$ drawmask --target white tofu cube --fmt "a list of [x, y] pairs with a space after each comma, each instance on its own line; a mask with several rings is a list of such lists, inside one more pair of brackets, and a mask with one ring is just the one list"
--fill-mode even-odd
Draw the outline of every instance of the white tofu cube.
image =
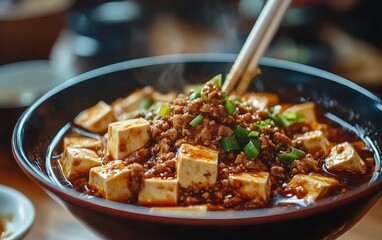
[[164, 94], [158, 93], [160, 92], [155, 91], [152, 95], [153, 101], [156, 102], [169, 102], [175, 99], [177, 95], [177, 93], [175, 92], [171, 92]]
[[95, 105], [83, 111], [74, 119], [74, 123], [79, 126], [80, 126], [89, 131], [102, 134], [106, 132], [108, 128], [108, 124], [114, 121], [115, 121], [114, 113], [110, 105], [102, 101], [100, 101]]
[[107, 145], [108, 151], [113, 159], [122, 159], [124, 158], [133, 152], [145, 146], [150, 139], [150, 135], [149, 133], [150, 129], [150, 125], [148, 121], [142, 118], [134, 119], [110, 123], [108, 128]]
[[366, 165], [364, 161], [360, 157], [357, 153], [353, 146], [350, 143], [346, 142], [337, 145], [332, 148], [328, 157], [325, 161], [325, 165], [329, 170], [334, 171], [346, 171], [354, 173], [365, 173], [366, 169]]
[[150, 178], [146, 178], [148, 179], [143, 179], [140, 192], [138, 198], [138, 204], [148, 206], [173, 206], [177, 205], [179, 190], [179, 185], [177, 179], [170, 179]]
[[87, 148], [95, 150], [100, 148], [101, 146], [101, 141], [98, 139], [86, 137], [65, 137], [63, 141], [64, 148], [68, 147]]
[[323, 132], [324, 136], [326, 136], [326, 138], [329, 134], [329, 129], [330, 129], [329, 125], [323, 123], [319, 123], [314, 121], [310, 121], [312, 122], [309, 122], [309, 124], [311, 128], [311, 129], [315, 130], [319, 130]]
[[299, 113], [303, 115], [305, 117], [305, 121], [309, 122], [312, 121], [316, 121], [316, 115], [315, 110], [316, 106], [315, 103], [311, 102], [307, 102], [299, 104], [290, 107], [285, 110], [284, 113], [291, 112]]
[[243, 172], [235, 174], [229, 176], [229, 182], [232, 189], [239, 194], [243, 196], [254, 198], [254, 197], [258, 197], [265, 202], [267, 202], [269, 198], [271, 190], [270, 174], [267, 172]]
[[202, 146], [195, 146], [188, 144], [182, 144], [178, 151], [177, 156], [177, 161], [176, 165], [177, 171], [177, 178], [179, 182], [180, 186], [185, 188], [190, 187], [204, 188], [215, 185], [217, 180], [218, 164], [218, 152], [212, 149], [207, 148]]
[[202, 215], [206, 214], [208, 210], [208, 206], [204, 204], [205, 205], [197, 205], [182, 207], [181, 206], [177, 207], [153, 207], [149, 210], [152, 212], [163, 214], [166, 216], [167, 216], [170, 214], [175, 214], [175, 215], [179, 214], [184, 215], [184, 214], [192, 216], [197, 215]]
[[313, 131], [307, 132], [302, 135], [298, 136], [295, 140], [299, 143], [300, 142], [305, 149], [306, 150], [311, 153], [320, 152], [327, 154], [330, 144], [328, 140], [325, 136], [323, 132], [320, 130], [317, 130]]
[[95, 151], [89, 149], [83, 148], [67, 147], [64, 151], [61, 162], [62, 162], [62, 169], [64, 174], [66, 178], [71, 179], [79, 175], [83, 174], [88, 173], [91, 168], [97, 166], [101, 165], [101, 161], [100, 161], [99, 157]]
[[89, 173], [89, 184], [97, 189], [106, 199], [116, 201], [128, 201], [132, 195], [132, 193], [129, 188], [129, 181], [131, 173], [130, 174], [131, 170], [123, 164], [122, 160], [116, 160], [108, 163], [108, 164], [92, 168]]
[[339, 182], [335, 178], [327, 177], [317, 174], [303, 175], [305, 174], [296, 174], [292, 179], [287, 185], [287, 187], [293, 189], [296, 193], [296, 195], [302, 198], [306, 204], [309, 204], [315, 202], [319, 199], [325, 197], [329, 190], [339, 185]]
[[255, 107], [261, 109], [263, 109], [271, 107], [279, 103], [279, 99], [277, 94], [275, 94], [264, 92], [248, 92], [250, 93], [245, 93], [242, 97], [242, 99], [250, 104]]
[[131, 112], [140, 109], [142, 101], [147, 97], [148, 97], [153, 94], [154, 90], [152, 87], [145, 87], [145, 88], [137, 90], [132, 93], [126, 97], [117, 99], [112, 103], [112, 107], [116, 115], [116, 117], [120, 116], [124, 112]]

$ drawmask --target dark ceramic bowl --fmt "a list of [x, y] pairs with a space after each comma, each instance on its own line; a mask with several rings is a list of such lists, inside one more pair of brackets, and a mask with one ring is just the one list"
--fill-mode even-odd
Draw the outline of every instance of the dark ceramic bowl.
[[32, 104], [23, 114], [16, 125], [12, 138], [14, 156], [24, 172], [57, 200], [66, 206], [74, 215], [101, 235], [113, 239], [188, 239], [242, 239], [286, 237], [292, 237], [296, 239], [313, 239], [336, 238], [355, 224], [379, 198], [382, 187], [380, 152], [382, 128], [382, 102], [374, 95], [351, 82], [327, 72], [303, 65], [272, 59], [263, 59], [261, 63], [262, 74], [253, 81], [250, 87], [253, 90], [272, 91], [280, 94], [284, 100], [300, 101], [305, 100], [313, 100], [326, 109], [328, 117], [357, 132], [375, 152], [376, 169], [370, 182], [340, 196], [332, 196], [306, 208], [278, 208], [242, 211], [210, 212], [205, 215], [175, 215], [152, 213], [149, 208], [118, 203], [95, 198], [89, 199], [81, 198], [80, 194], [57, 183], [49, 166], [50, 157], [55, 144], [54, 138], [58, 133], [66, 130], [73, 119], [79, 112], [101, 100], [109, 102], [127, 94], [137, 87], [148, 84], [156, 86], [161, 90], [180, 88], [185, 82], [204, 81], [219, 73], [227, 73], [237, 55], [225, 54], [202, 54], [200, 55], [184, 55], [157, 57], [128, 61], [108, 66], [89, 72], [67, 81], [49, 92]]

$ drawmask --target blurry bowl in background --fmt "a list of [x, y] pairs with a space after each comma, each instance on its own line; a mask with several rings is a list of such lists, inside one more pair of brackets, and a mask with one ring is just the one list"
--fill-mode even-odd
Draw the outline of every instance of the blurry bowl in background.
[[0, 222], [1, 228], [0, 235], [0, 239], [7, 240], [13, 240], [22, 239], [29, 230], [32, 225], [34, 221], [35, 215], [35, 211], [33, 205], [29, 199], [25, 197], [22, 193], [12, 188], [6, 186], [0, 185]]
[[184, 213], [175, 214], [151, 211], [150, 208], [114, 202], [98, 198], [84, 198], [82, 194], [58, 183], [50, 166], [51, 157], [57, 143], [56, 135], [64, 133], [77, 114], [101, 100], [111, 102], [119, 97], [124, 96], [141, 86], [152, 85], [160, 90], [179, 88], [181, 83], [193, 83], [207, 81], [210, 77], [220, 73], [226, 74], [237, 56], [232, 54], [199, 54], [156, 57], [128, 61], [115, 64], [91, 71], [69, 80], [45, 94], [30, 106], [23, 114], [17, 123], [12, 138], [12, 149], [17, 162], [26, 174], [59, 202], [66, 206], [71, 213], [89, 226], [96, 232], [109, 239], [118, 239], [122, 237], [132, 239], [264, 239], [268, 238], [319, 239], [334, 239], [342, 234], [360, 220], [381, 195], [382, 183], [380, 152], [382, 128], [382, 101], [366, 90], [351, 82], [340, 77], [318, 69], [290, 62], [264, 58], [261, 63], [262, 74], [251, 83], [250, 90], [275, 92], [280, 95], [282, 101], [315, 101], [343, 125], [350, 128], [356, 128], [375, 153], [375, 171], [370, 182], [344, 194], [331, 196], [307, 207], [300, 208], [290, 207], [281, 207], [241, 211], [212, 211], [205, 214], [195, 215]]
[[66, 15], [73, 1], [69, 0], [11, 0], [7, 1], [0, 1], [0, 65], [20, 61], [40, 59], [49, 59], [51, 50], [61, 31], [65, 25]]
[[69, 78], [66, 73], [62, 72], [53, 62], [45, 60], [37, 60], [33, 61], [26, 61], [4, 65], [0, 66], [0, 136], [0, 142], [3, 143], [10, 144], [10, 139], [13, 128], [17, 120], [25, 109], [28, 106], [36, 99], [46, 92]]

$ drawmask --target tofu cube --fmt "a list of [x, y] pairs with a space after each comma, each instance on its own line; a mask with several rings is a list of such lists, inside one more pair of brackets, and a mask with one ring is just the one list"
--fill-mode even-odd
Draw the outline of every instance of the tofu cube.
[[150, 139], [150, 135], [149, 133], [150, 129], [150, 125], [148, 121], [142, 118], [138, 118], [136, 119], [131, 119], [123, 121], [115, 122], [109, 124], [108, 130], [107, 143], [107, 147], [108, 151], [113, 159], [122, 159], [124, 158], [133, 152], [145, 146]]
[[177, 205], [178, 200], [179, 188], [178, 179], [170, 179], [150, 178], [146, 178], [148, 179], [143, 179], [140, 192], [138, 198], [138, 204], [148, 206], [173, 206]]
[[284, 113], [291, 112], [299, 113], [303, 115], [305, 117], [305, 121], [309, 122], [312, 121], [316, 121], [316, 115], [315, 110], [316, 106], [315, 103], [311, 102], [307, 102], [299, 104], [290, 107], [285, 110]]
[[265, 202], [267, 202], [269, 198], [271, 190], [270, 174], [267, 172], [243, 172], [241, 173], [233, 174], [228, 177], [231, 188], [237, 193], [243, 196], [249, 197], [251, 198], [258, 197]]
[[327, 154], [330, 143], [321, 130], [317, 130], [313, 131], [307, 132], [302, 135], [299, 136], [294, 140], [301, 144], [305, 149], [306, 150], [311, 153], [321, 152], [325, 154]]
[[311, 129], [315, 130], [319, 130], [323, 132], [324, 136], [326, 136], [326, 138], [329, 134], [329, 129], [330, 129], [329, 125], [323, 123], [319, 123], [314, 121], [310, 121], [312, 122], [309, 122], [309, 127], [310, 125]]
[[129, 183], [131, 174], [131, 170], [123, 164], [122, 160], [116, 160], [108, 163], [108, 164], [96, 167], [91, 168], [89, 174], [89, 184], [97, 189], [106, 199], [114, 201], [121, 201], [119, 202], [127, 201], [131, 198], [132, 194], [129, 188]]
[[325, 164], [326, 168], [332, 171], [345, 171], [355, 173], [361, 173], [361, 174], [366, 172], [366, 165], [364, 161], [360, 157], [357, 153], [353, 146], [349, 142], [345, 142], [332, 147], [332, 148], [327, 159], [325, 160]]
[[212, 149], [207, 148], [202, 146], [194, 146], [186, 143], [182, 144], [178, 151], [177, 156], [177, 161], [176, 165], [177, 173], [177, 178], [179, 182], [180, 186], [185, 188], [190, 187], [204, 188], [215, 185], [217, 180], [218, 166], [218, 152]]
[[102, 101], [100, 101], [95, 105], [83, 111], [74, 119], [74, 123], [79, 126], [80, 126], [85, 129], [92, 132], [102, 134], [106, 132], [108, 128], [108, 124], [114, 121], [115, 121], [114, 113], [110, 105]]
[[123, 114], [121, 113], [127, 112], [131, 112], [140, 109], [143, 100], [153, 94], [156, 91], [151, 87], [145, 87], [145, 88], [137, 90], [132, 93], [126, 97], [117, 99], [112, 103], [112, 107], [117, 118], [120, 118], [117, 116], [123, 116]]
[[68, 147], [87, 148], [95, 150], [101, 148], [101, 141], [98, 139], [86, 137], [65, 137], [63, 141], [64, 148]]
[[62, 169], [64, 174], [67, 179], [72, 179], [72, 178], [82, 174], [88, 173], [91, 168], [97, 166], [102, 165], [98, 155], [95, 151], [85, 148], [67, 147], [64, 151], [61, 162], [62, 164]]
[[169, 102], [175, 99], [177, 95], [177, 93], [175, 92], [171, 92], [164, 94], [162, 94], [156, 91], [154, 91], [154, 93], [152, 95], [153, 101], [156, 102]]
[[303, 175], [305, 174], [296, 174], [292, 179], [287, 185], [287, 187], [293, 190], [299, 198], [303, 199], [306, 204], [309, 204], [315, 202], [319, 199], [325, 197], [329, 190], [334, 188], [340, 184], [335, 178], [327, 177], [317, 174]]
[[279, 95], [270, 93], [264, 92], [248, 92], [250, 93], [245, 93], [242, 97], [243, 100], [247, 102], [253, 106], [257, 108], [262, 109], [268, 108], [277, 104], [278, 104], [279, 100], [278, 96]]

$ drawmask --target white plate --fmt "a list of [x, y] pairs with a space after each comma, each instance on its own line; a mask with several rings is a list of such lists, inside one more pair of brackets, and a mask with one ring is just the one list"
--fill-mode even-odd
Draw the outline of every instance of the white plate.
[[5, 225], [5, 231], [1, 234], [0, 232], [0, 239], [7, 240], [12, 240], [21, 239], [28, 231], [32, 225], [34, 221], [35, 215], [35, 211], [33, 205], [30, 200], [18, 191], [12, 188], [0, 184], [0, 218], [1, 224]]

